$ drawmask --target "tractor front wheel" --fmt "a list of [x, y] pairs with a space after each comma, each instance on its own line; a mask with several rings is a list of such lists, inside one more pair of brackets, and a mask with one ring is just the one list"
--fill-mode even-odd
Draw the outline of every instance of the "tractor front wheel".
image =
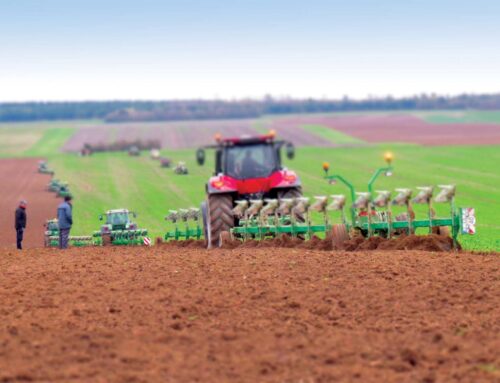
[[217, 194], [208, 196], [207, 209], [207, 215], [205, 231], [207, 236], [207, 248], [215, 248], [220, 246], [220, 239], [221, 233], [225, 231], [229, 232], [234, 226], [234, 216], [232, 211], [233, 207], [233, 200], [231, 195], [225, 194]]

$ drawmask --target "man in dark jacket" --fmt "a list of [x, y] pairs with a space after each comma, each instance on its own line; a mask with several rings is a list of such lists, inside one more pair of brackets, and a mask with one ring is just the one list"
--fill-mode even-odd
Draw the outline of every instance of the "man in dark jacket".
[[26, 227], [27, 219], [26, 211], [27, 203], [24, 199], [19, 204], [19, 205], [15, 212], [15, 227], [16, 231], [17, 249], [22, 250], [22, 244], [24, 231]]
[[68, 247], [69, 237], [70, 230], [73, 222], [72, 217], [72, 206], [71, 202], [72, 198], [71, 196], [66, 196], [63, 201], [58, 207], [57, 215], [58, 219], [59, 227], [59, 245], [60, 249], [65, 249]]

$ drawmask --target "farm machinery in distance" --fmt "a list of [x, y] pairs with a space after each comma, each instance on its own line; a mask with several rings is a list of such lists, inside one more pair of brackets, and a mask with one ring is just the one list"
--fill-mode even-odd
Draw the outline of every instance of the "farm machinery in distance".
[[147, 245], [151, 244], [150, 240], [147, 236], [147, 230], [138, 228], [137, 224], [131, 221], [130, 217], [136, 218], [137, 214], [126, 209], [116, 209], [114, 210], [109, 210], [104, 214], [99, 216], [99, 220], [105, 220], [105, 223], [101, 226], [100, 230], [94, 232], [93, 235], [95, 245], [101, 245], [105, 246], [114, 245]]
[[38, 164], [38, 171], [39, 173], [53, 175], [54, 173], [55, 172], [51, 169], [49, 167], [46, 161], [39, 161]]
[[[44, 225], [45, 229], [44, 242], [45, 247], [59, 247], [59, 227], [57, 219], [48, 219]], [[91, 236], [69, 236], [69, 242], [70, 246], [79, 247], [86, 246], [90, 246], [94, 244]]]
[[47, 187], [48, 191], [56, 193], [56, 196], [59, 197], [63, 198], [71, 195], [71, 193], [69, 189], [69, 184], [66, 182], [64, 182], [54, 178], [52, 178]]
[[[116, 209], [108, 211], [99, 217], [100, 221], [105, 219], [105, 223], [101, 226], [100, 230], [96, 231], [90, 236], [69, 236], [69, 242], [70, 246], [78, 247], [87, 246], [131, 245], [151, 245], [151, 241], [147, 236], [147, 230], [138, 228], [137, 225], [130, 220], [130, 216], [136, 217], [136, 214], [125, 209]], [[46, 247], [59, 247], [59, 227], [57, 219], [46, 220], [45, 227], [45, 241], [44, 243]]]

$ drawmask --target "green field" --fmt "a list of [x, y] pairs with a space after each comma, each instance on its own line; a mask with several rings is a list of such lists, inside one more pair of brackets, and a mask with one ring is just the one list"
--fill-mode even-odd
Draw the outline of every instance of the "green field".
[[[138, 212], [138, 225], [149, 229], [152, 237], [162, 236], [169, 225], [163, 219], [169, 209], [198, 206], [204, 198], [204, 185], [213, 170], [213, 163], [209, 152], [207, 164], [202, 168], [195, 164], [194, 150], [169, 151], [162, 154], [173, 159], [186, 161], [190, 171], [188, 176], [176, 176], [171, 169], [163, 169], [145, 153], [139, 158], [130, 157], [125, 153], [104, 153], [86, 157], [62, 153], [58, 150], [71, 135], [77, 126], [70, 123], [45, 124], [22, 124], [18, 126], [0, 126], [0, 156], [22, 156], [47, 157], [58, 178], [68, 181], [74, 196], [75, 234], [86, 235], [99, 228], [98, 215], [108, 209], [124, 207]], [[376, 189], [392, 190], [397, 187], [411, 187], [444, 184], [457, 184], [457, 205], [464, 207], [475, 207], [478, 221], [476, 236], [461, 237], [462, 244], [468, 249], [500, 250], [500, 173], [497, 168], [500, 161], [500, 146], [462, 147], [427, 147], [400, 144], [360, 145], [358, 141], [348, 136], [328, 132], [322, 127], [308, 126], [303, 127], [331, 141], [354, 146], [337, 148], [298, 148], [295, 161], [288, 161], [285, 165], [297, 171], [301, 177], [305, 194], [309, 196], [348, 193], [342, 186], [327, 184], [323, 178], [321, 165], [325, 160], [331, 163], [331, 173], [340, 173], [352, 181], [360, 192], [364, 190], [372, 171], [383, 164], [382, 155], [387, 150], [393, 151], [395, 156], [393, 177], [381, 177]], [[447, 213], [447, 206], [437, 206], [439, 216]]]

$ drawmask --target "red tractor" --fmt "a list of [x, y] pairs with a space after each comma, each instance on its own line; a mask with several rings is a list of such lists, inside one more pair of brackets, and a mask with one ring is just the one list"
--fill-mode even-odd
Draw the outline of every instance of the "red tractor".
[[296, 173], [282, 166], [281, 159], [281, 148], [285, 148], [287, 158], [292, 159], [295, 153], [293, 143], [275, 139], [275, 134], [272, 130], [269, 134], [251, 137], [231, 138], [222, 138], [217, 134], [216, 139], [216, 144], [197, 149], [196, 156], [198, 164], [203, 165], [205, 161], [205, 149], [215, 149], [215, 172], [206, 185], [207, 200], [201, 206], [203, 218], [205, 238], [207, 239], [208, 248], [218, 247], [220, 243], [220, 234], [234, 227], [237, 223], [232, 211], [235, 205], [235, 201], [244, 199], [283, 198], [301, 197], [301, 182]]

